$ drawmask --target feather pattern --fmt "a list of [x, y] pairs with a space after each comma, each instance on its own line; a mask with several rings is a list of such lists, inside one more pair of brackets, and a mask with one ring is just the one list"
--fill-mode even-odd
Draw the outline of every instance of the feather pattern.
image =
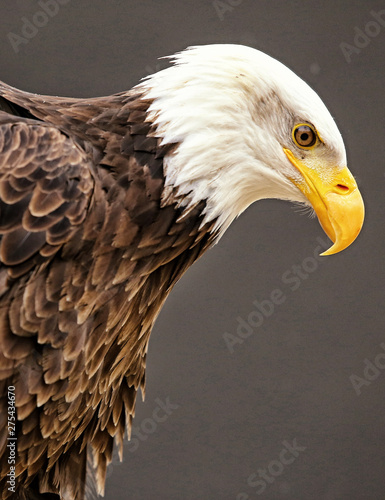
[[[185, 211], [171, 195], [167, 205], [161, 201], [164, 185], [163, 158], [174, 151], [178, 144], [163, 145], [147, 115], [151, 102], [135, 91], [89, 100], [57, 98], [25, 93], [1, 83], [0, 122], [0, 310], [0, 353], [1, 413], [6, 414], [6, 386], [15, 385], [18, 428], [17, 470], [17, 497], [31, 499], [43, 494], [78, 500], [85, 498], [87, 469], [96, 479], [87, 481], [99, 494], [103, 492], [107, 464], [111, 461], [114, 438], [120, 447], [126, 430], [129, 434], [135, 408], [136, 392], [140, 386], [144, 393], [146, 352], [151, 328], [168, 293], [186, 269], [215, 241], [214, 222], [202, 226], [204, 200]], [[0, 428], [0, 471], [1, 499], [12, 498], [5, 485], [8, 468], [6, 457], [6, 422]]]
[[[347, 170], [345, 149], [336, 124], [317, 94], [281, 63], [254, 49], [233, 45], [194, 46], [173, 57], [173, 65], [151, 76], [130, 91], [105, 97], [86, 99], [52, 97], [22, 92], [0, 82], [0, 494], [1, 498], [83, 500], [93, 490], [103, 494], [106, 471], [115, 442], [121, 456], [124, 433], [130, 434], [138, 388], [144, 396], [146, 357], [150, 333], [155, 319], [174, 284], [202, 253], [216, 242], [233, 220], [258, 199], [276, 198], [311, 204], [310, 190], [322, 219], [330, 226], [323, 208], [333, 183]], [[16, 493], [7, 490], [7, 386], [15, 386], [17, 426]], [[346, 197], [330, 202], [344, 222], [349, 219], [348, 241], [355, 239], [363, 222], [363, 205], [350, 172], [353, 214], [360, 214], [354, 226], [346, 213]], [[299, 124], [306, 124], [318, 138], [313, 148], [302, 148], [292, 134]], [[302, 172], [303, 165], [322, 190], [317, 194]]]

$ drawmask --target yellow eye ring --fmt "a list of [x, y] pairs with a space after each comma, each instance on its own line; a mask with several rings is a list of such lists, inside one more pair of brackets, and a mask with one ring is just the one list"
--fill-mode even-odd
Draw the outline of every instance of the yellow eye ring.
[[317, 144], [318, 140], [317, 132], [315, 130], [311, 125], [304, 123], [298, 124], [293, 128], [292, 133], [292, 137], [295, 144], [302, 149], [306, 149], [308, 150], [313, 148]]

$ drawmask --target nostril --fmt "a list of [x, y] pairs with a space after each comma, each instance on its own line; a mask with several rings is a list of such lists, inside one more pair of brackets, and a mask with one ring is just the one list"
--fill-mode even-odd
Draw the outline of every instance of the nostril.
[[349, 191], [349, 187], [346, 186], [342, 184], [337, 184], [337, 186], [336, 186], [338, 190], [342, 193], [347, 193]]

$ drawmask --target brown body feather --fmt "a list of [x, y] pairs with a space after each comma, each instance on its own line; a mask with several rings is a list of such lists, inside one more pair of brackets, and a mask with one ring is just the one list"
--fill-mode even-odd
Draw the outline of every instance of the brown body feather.
[[[163, 206], [161, 198], [164, 185], [163, 160], [177, 145], [161, 146], [154, 127], [147, 119], [148, 100], [133, 92], [87, 100], [44, 97], [22, 92], [0, 84], [0, 127], [0, 382], [1, 386], [0, 483], [1, 498], [55, 498], [49, 493], [76, 500], [84, 499], [88, 456], [92, 453], [97, 489], [103, 492], [106, 468], [112, 456], [113, 440], [121, 448], [125, 429], [129, 434], [138, 388], [144, 391], [146, 355], [150, 331], [163, 303], [172, 287], [184, 272], [214, 241], [213, 225], [201, 227], [204, 200], [186, 215], [171, 196]], [[7, 388], [10, 384], [16, 387], [17, 427], [17, 492], [14, 496], [7, 488], [8, 462], [6, 413], [7, 405]]]

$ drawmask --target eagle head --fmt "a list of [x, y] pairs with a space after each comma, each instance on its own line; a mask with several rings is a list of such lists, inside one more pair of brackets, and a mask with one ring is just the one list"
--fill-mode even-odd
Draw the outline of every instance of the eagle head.
[[321, 99], [306, 83], [280, 62], [255, 49], [241, 45], [222, 44], [191, 47], [171, 57], [173, 65], [148, 77], [137, 87], [151, 103], [147, 118], [154, 124], [154, 132], [164, 143], [177, 145], [164, 160], [166, 182], [162, 201], [166, 205], [171, 194], [184, 207], [189, 207], [202, 200], [206, 202], [203, 223], [216, 220], [214, 228], [220, 234], [252, 203], [260, 199], [275, 198], [298, 202], [313, 208], [323, 228], [334, 244], [323, 255], [339, 252], [351, 244], [360, 232], [364, 218], [364, 205], [355, 180], [347, 167], [345, 147], [339, 131], [332, 117]]

